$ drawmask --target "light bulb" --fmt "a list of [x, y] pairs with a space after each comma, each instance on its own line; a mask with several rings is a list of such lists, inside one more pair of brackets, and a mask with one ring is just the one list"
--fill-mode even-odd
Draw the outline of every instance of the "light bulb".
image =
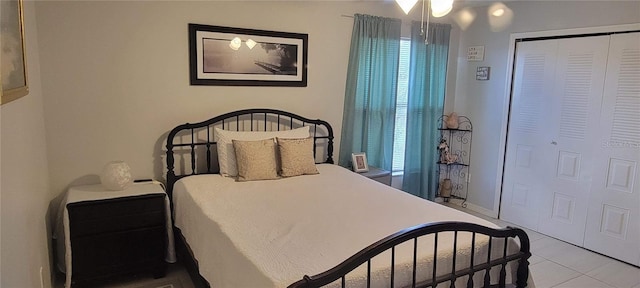
[[453, 4], [453, 0], [431, 0], [431, 5], [432, 15], [435, 17], [441, 17], [446, 15], [450, 12], [452, 11]]
[[229, 47], [234, 50], [238, 50], [241, 46], [241, 39], [238, 37], [236, 37], [230, 41]]
[[251, 49], [257, 44], [254, 40], [250, 39], [248, 39], [245, 43], [248, 48]]

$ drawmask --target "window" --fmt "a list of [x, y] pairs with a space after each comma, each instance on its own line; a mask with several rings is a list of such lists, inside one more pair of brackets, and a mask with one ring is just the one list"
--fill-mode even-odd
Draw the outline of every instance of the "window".
[[406, 139], [407, 106], [408, 98], [409, 71], [410, 49], [411, 42], [409, 38], [402, 38], [400, 42], [400, 51], [397, 92], [395, 126], [394, 131], [394, 141], [392, 167], [392, 172], [402, 172], [404, 168], [405, 145]]

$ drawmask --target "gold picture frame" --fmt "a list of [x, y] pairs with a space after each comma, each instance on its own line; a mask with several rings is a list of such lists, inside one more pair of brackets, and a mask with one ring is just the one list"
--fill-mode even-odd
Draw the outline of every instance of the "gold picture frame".
[[1, 39], [0, 56], [0, 88], [0, 105], [10, 102], [26, 95], [29, 93], [27, 77], [26, 53], [24, 37], [24, 25], [23, 4], [23, 0], [4, 0], [0, 2], [0, 11], [1, 15], [0, 19], [0, 35]]

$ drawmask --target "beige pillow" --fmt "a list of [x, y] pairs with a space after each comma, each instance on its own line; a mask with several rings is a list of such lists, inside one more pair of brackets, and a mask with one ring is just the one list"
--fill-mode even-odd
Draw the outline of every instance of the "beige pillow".
[[235, 155], [232, 140], [253, 141], [279, 137], [280, 138], [302, 138], [309, 137], [309, 126], [305, 126], [297, 129], [278, 131], [261, 131], [257, 132], [253, 131], [235, 131], [225, 130], [215, 127], [214, 132], [214, 140], [217, 144], [217, 153], [220, 170], [220, 174], [227, 177], [234, 177], [238, 174]]
[[254, 141], [248, 141], [232, 140], [236, 158], [238, 175], [237, 181], [268, 180], [278, 178], [276, 159], [276, 149], [274, 139], [269, 139]]
[[296, 139], [287, 139], [277, 138], [278, 148], [280, 156], [280, 163], [281, 167], [280, 172], [280, 176], [285, 177], [304, 175], [318, 174], [319, 173], [316, 167], [314, 156], [313, 144], [314, 139], [311, 137], [306, 138]]

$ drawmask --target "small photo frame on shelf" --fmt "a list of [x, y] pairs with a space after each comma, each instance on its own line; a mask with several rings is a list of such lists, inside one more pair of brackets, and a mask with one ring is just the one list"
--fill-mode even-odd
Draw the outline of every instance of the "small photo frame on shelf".
[[367, 172], [369, 169], [366, 156], [366, 153], [362, 152], [358, 153], [352, 153], [352, 161], [353, 171], [359, 173], [363, 172]]

